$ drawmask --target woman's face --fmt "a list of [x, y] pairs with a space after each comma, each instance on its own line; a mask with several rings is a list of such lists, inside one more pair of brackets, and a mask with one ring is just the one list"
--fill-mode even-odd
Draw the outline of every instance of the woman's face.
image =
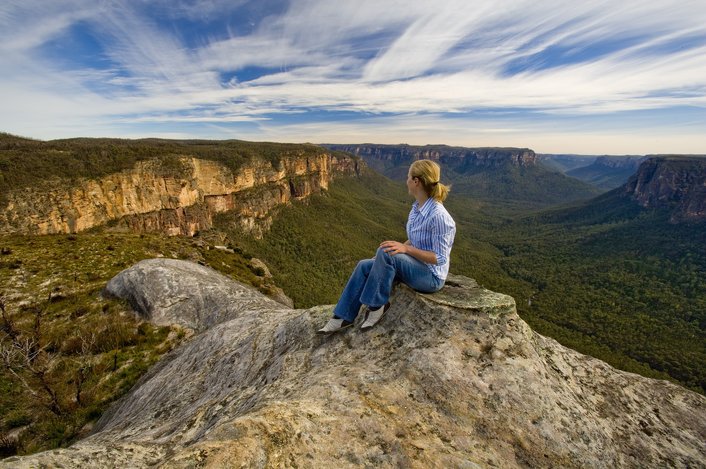
[[409, 195], [416, 196], [416, 195], [415, 191], [419, 184], [419, 182], [418, 178], [414, 178], [411, 174], [411, 172], [408, 172], [407, 182], [406, 180]]

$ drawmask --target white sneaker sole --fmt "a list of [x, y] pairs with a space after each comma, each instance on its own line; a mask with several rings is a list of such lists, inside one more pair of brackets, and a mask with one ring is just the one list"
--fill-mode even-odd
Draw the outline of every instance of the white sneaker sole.
[[382, 320], [390, 306], [388, 304], [384, 306], [383, 305], [383, 310], [379, 317], [375, 320], [370, 322], [370, 318], [366, 318], [366, 319], [363, 323], [360, 328], [361, 330], [365, 331], [370, 329], [376, 325]]
[[344, 325], [338, 328], [331, 330], [319, 329], [316, 334], [326, 335], [335, 333], [344, 330], [353, 326], [353, 323], [349, 323], [351, 324]]

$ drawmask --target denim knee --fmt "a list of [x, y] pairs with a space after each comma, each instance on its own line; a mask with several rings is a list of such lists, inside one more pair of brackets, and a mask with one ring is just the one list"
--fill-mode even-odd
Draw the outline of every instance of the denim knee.
[[389, 253], [385, 252], [383, 248], [379, 247], [376, 252], [376, 258], [381, 258], [387, 263], [391, 263], [392, 261], [392, 257]]
[[373, 261], [374, 263], [373, 259], [363, 259], [358, 262], [355, 268], [356, 271], [361, 271], [366, 274], [367, 274], [372, 267]]

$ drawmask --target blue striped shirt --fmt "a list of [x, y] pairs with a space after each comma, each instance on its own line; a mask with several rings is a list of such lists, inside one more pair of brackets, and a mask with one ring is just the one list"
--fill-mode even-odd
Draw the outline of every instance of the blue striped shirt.
[[406, 228], [408, 238], [412, 246], [422, 250], [435, 252], [438, 264], [427, 264], [433, 275], [440, 280], [444, 280], [448, 277], [450, 262], [450, 255], [456, 231], [455, 222], [442, 204], [431, 197], [420, 208], [417, 201], [415, 201], [410, 212]]

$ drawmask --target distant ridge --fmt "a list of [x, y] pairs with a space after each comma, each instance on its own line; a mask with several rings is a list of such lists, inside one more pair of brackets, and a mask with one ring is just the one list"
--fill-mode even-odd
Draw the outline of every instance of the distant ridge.
[[534, 166], [537, 162], [537, 156], [530, 148], [497, 147], [479, 147], [473, 148], [443, 145], [432, 145], [418, 146], [405, 144], [393, 145], [363, 144], [323, 144], [325, 148], [351, 153], [366, 159], [377, 160], [395, 164], [408, 163], [417, 159], [431, 159], [451, 166], [458, 171], [471, 166], [488, 167], [496, 167], [507, 163], [518, 166]]
[[412, 162], [419, 159], [430, 159], [439, 162], [443, 166], [442, 181], [453, 183], [456, 193], [466, 195], [493, 205], [518, 210], [536, 209], [597, 196], [600, 191], [585, 183], [550, 170], [538, 164], [538, 158], [534, 151], [528, 148], [500, 148], [488, 147], [472, 148], [437, 145], [416, 146], [412, 145], [342, 144], [328, 144], [323, 146], [332, 150], [343, 151], [362, 158], [373, 169], [394, 180], [403, 181]]
[[569, 176], [574, 177], [602, 189], [610, 190], [623, 185], [637, 170], [640, 165], [647, 157], [641, 156], [602, 156], [597, 158], [592, 164], [567, 171], [565, 174]]
[[596, 198], [569, 208], [546, 212], [542, 217], [555, 222], [559, 221], [571, 223], [601, 223], [635, 218], [647, 210], [659, 213], [672, 224], [687, 222], [698, 223], [706, 221], [706, 158], [692, 155], [648, 156], [626, 183]]
[[668, 209], [670, 213], [670, 222], [674, 223], [685, 222], [701, 222], [706, 221], [706, 157], [683, 155], [652, 156], [641, 164], [636, 174], [632, 176], [624, 187], [623, 193], [644, 208], [651, 209]]

